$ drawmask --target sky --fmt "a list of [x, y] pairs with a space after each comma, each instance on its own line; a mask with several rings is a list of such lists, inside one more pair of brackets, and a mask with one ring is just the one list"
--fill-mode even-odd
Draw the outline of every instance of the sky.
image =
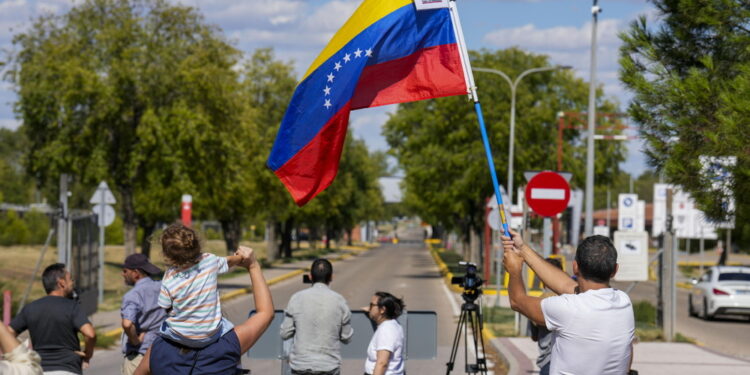
[[[591, 0], [458, 0], [458, 7], [468, 49], [501, 49], [515, 46], [536, 53], [549, 55], [552, 64], [571, 65], [577, 76], [589, 81], [591, 33]], [[173, 0], [200, 9], [208, 23], [218, 26], [233, 43], [249, 57], [256, 48], [273, 47], [278, 59], [293, 61], [298, 76], [303, 74], [331, 37], [356, 9], [362, 0]], [[655, 13], [654, 7], [645, 0], [599, 0], [602, 11], [598, 17], [597, 80], [603, 86], [605, 94], [619, 102], [624, 112], [630, 96], [617, 79], [617, 54], [620, 43], [617, 33], [627, 28], [630, 22], [640, 15], [652, 17]], [[50, 12], [60, 14], [81, 0], [0, 0], [0, 59], [13, 49], [12, 36], [25, 29], [34, 17]], [[387, 150], [388, 146], [380, 132], [382, 125], [397, 106], [352, 111], [350, 126], [357, 137], [364, 139], [371, 150]], [[21, 123], [14, 116], [12, 105], [16, 97], [9, 83], [2, 81], [0, 85], [0, 127], [15, 128]], [[620, 166], [627, 172], [637, 176], [649, 168], [645, 162], [640, 141], [629, 141], [627, 160]]]

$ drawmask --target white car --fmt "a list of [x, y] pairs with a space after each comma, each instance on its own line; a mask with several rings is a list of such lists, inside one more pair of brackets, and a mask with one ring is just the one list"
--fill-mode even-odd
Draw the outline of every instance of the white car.
[[710, 321], [716, 314], [741, 315], [750, 315], [750, 267], [740, 266], [712, 266], [698, 279], [692, 279], [693, 287], [689, 296], [688, 307], [690, 316], [699, 316]]

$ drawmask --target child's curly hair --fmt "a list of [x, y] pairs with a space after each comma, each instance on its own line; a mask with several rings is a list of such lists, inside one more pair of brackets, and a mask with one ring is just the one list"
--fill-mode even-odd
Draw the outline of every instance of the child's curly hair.
[[167, 261], [171, 266], [179, 268], [192, 265], [198, 262], [201, 251], [201, 246], [198, 234], [191, 228], [179, 223], [175, 223], [166, 228], [163, 232], [160, 238], [163, 253]]

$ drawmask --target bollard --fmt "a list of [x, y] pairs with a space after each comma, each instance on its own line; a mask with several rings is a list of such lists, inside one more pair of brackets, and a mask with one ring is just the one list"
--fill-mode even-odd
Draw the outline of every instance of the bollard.
[[6, 326], [10, 324], [11, 316], [11, 291], [7, 290], [3, 292], [3, 321]]

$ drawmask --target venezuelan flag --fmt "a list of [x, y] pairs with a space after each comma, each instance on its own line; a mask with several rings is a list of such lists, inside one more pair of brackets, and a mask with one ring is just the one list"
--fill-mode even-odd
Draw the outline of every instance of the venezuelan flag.
[[448, 8], [418, 11], [411, 0], [365, 0], [312, 64], [297, 87], [283, 119], [267, 164], [284, 184], [298, 205], [303, 205], [331, 184], [336, 175], [348, 125], [350, 110], [468, 93], [456, 39]]

